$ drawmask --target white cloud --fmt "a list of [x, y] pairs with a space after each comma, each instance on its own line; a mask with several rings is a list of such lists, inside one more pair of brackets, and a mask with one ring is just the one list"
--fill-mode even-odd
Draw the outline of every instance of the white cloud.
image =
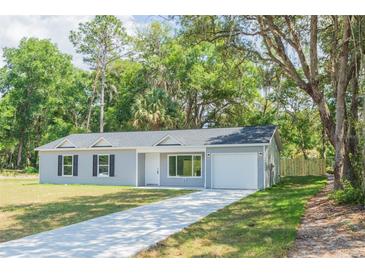
[[[2, 49], [5, 47], [16, 47], [21, 39], [24, 37], [35, 37], [45, 39], [50, 39], [58, 46], [61, 51], [73, 55], [73, 63], [80, 68], [86, 68], [85, 64], [83, 64], [82, 58], [83, 57], [76, 53], [71, 42], [69, 40], [69, 31], [77, 29], [79, 23], [92, 19], [92, 16], [0, 16], [0, 25], [2, 26], [0, 29], [0, 54], [2, 57]], [[134, 16], [118, 16], [122, 21], [128, 33], [133, 33], [138, 26], [144, 23], [139, 23]], [[3, 65], [3, 60], [1, 57], [0, 65]]]

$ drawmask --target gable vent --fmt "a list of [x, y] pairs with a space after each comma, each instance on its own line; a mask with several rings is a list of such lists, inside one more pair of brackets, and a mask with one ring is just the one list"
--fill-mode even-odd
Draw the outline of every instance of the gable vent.
[[112, 147], [111, 143], [104, 138], [102, 137], [100, 138], [89, 147]]
[[67, 139], [66, 139], [62, 141], [55, 147], [58, 148], [76, 148], [76, 146], [71, 142]]
[[164, 137], [158, 141], [155, 145], [156, 146], [179, 146], [183, 144], [175, 138], [169, 135], [168, 135]]

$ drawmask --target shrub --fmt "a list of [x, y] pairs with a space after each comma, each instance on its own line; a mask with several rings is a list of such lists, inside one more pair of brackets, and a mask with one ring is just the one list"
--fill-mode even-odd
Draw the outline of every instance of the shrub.
[[24, 172], [28, 174], [37, 173], [38, 173], [38, 172], [37, 168], [29, 166], [24, 168]]
[[343, 185], [345, 186], [342, 190], [338, 190], [333, 192], [330, 197], [338, 203], [341, 204], [354, 204], [361, 205], [365, 206], [365, 195], [363, 191], [359, 188], [354, 188], [349, 182], [345, 181]]

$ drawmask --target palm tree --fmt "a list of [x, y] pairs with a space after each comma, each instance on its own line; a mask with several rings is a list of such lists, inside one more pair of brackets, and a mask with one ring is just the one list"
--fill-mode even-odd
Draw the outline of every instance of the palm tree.
[[133, 114], [133, 126], [139, 128], [146, 129], [159, 130], [163, 128], [173, 128], [177, 126], [178, 118], [178, 111], [177, 104], [173, 102], [167, 94], [163, 90], [159, 89], [148, 90], [145, 94], [138, 95], [132, 108]]

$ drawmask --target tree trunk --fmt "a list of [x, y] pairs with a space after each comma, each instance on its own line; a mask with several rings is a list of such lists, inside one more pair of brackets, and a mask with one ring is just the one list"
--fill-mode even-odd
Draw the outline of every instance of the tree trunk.
[[335, 142], [336, 144], [335, 135], [335, 125], [333, 121], [326, 101], [323, 93], [318, 90], [313, 90], [315, 91], [307, 91], [307, 92], [312, 98], [315, 104], [317, 105], [321, 120], [323, 126], [329, 141], [335, 148]]
[[24, 143], [24, 139], [23, 135], [21, 135], [19, 141], [18, 151], [17, 158], [17, 168], [20, 168], [21, 167], [22, 159], [23, 149]]
[[326, 158], [326, 135], [324, 126], [322, 124], [322, 145], [321, 154], [321, 158], [324, 159]]
[[350, 24], [350, 19], [347, 15], [344, 18], [344, 24], [343, 43], [341, 52], [340, 57], [339, 66], [340, 64], [336, 100], [336, 119], [335, 142], [335, 155], [334, 178], [334, 189], [342, 189], [343, 167], [344, 162], [345, 142], [344, 138], [345, 128], [345, 96], [348, 82], [347, 79], [347, 75], [349, 47], [349, 41], [351, 33]]
[[348, 152], [349, 154], [349, 150], [347, 145], [346, 144], [344, 150], [343, 167], [343, 177], [348, 180], [352, 182], [354, 177], [351, 165], [351, 161]]
[[358, 161], [361, 161], [362, 156], [359, 147], [359, 142], [356, 124], [359, 120], [358, 113], [359, 104], [358, 99], [358, 91], [359, 87], [358, 82], [358, 73], [359, 72], [355, 71], [352, 79], [349, 84], [351, 85], [349, 89], [352, 93], [352, 97], [350, 110], [348, 114], [347, 124], [348, 128], [347, 133], [345, 153], [344, 176], [351, 182], [354, 187], [358, 187], [360, 183], [361, 179], [361, 172], [358, 167], [362, 164]]
[[86, 127], [87, 132], [91, 131], [90, 130], [90, 124], [91, 120], [92, 108], [93, 102], [95, 98], [95, 97], [94, 93], [90, 99], [89, 107], [87, 116]]
[[309, 159], [308, 158], [308, 156], [305, 149], [303, 147], [302, 149], [302, 153], [305, 160]]
[[[365, 145], [363, 145], [363, 161], [362, 165], [363, 167], [363, 174], [361, 182], [362, 188], [363, 193], [365, 193]], [[363, 116], [363, 122], [362, 120], [363, 125], [362, 134], [362, 138], [365, 138], [365, 97], [363, 97], [363, 110], [362, 108], [363, 113], [362, 118]]]
[[185, 119], [185, 126], [189, 128], [191, 128], [191, 123], [192, 107], [192, 102], [190, 94], [189, 93], [187, 103], [185, 109], [185, 114], [186, 112]]
[[7, 167], [8, 167], [12, 168], [13, 164], [13, 159], [14, 153], [12, 150], [9, 155], [8, 164], [7, 162]]
[[93, 105], [93, 103], [95, 99], [97, 92], [97, 84], [99, 77], [100, 73], [100, 69], [98, 68], [97, 67], [96, 72], [93, 85], [93, 93], [90, 99], [89, 105], [87, 118], [86, 125], [86, 129], [89, 133], [90, 129], [91, 117]]
[[100, 131], [101, 133], [104, 132], [104, 99], [105, 85], [106, 67], [104, 63], [102, 66], [102, 73], [101, 78], [102, 76], [101, 87], [101, 91], [100, 98], [101, 96], [100, 111]]

